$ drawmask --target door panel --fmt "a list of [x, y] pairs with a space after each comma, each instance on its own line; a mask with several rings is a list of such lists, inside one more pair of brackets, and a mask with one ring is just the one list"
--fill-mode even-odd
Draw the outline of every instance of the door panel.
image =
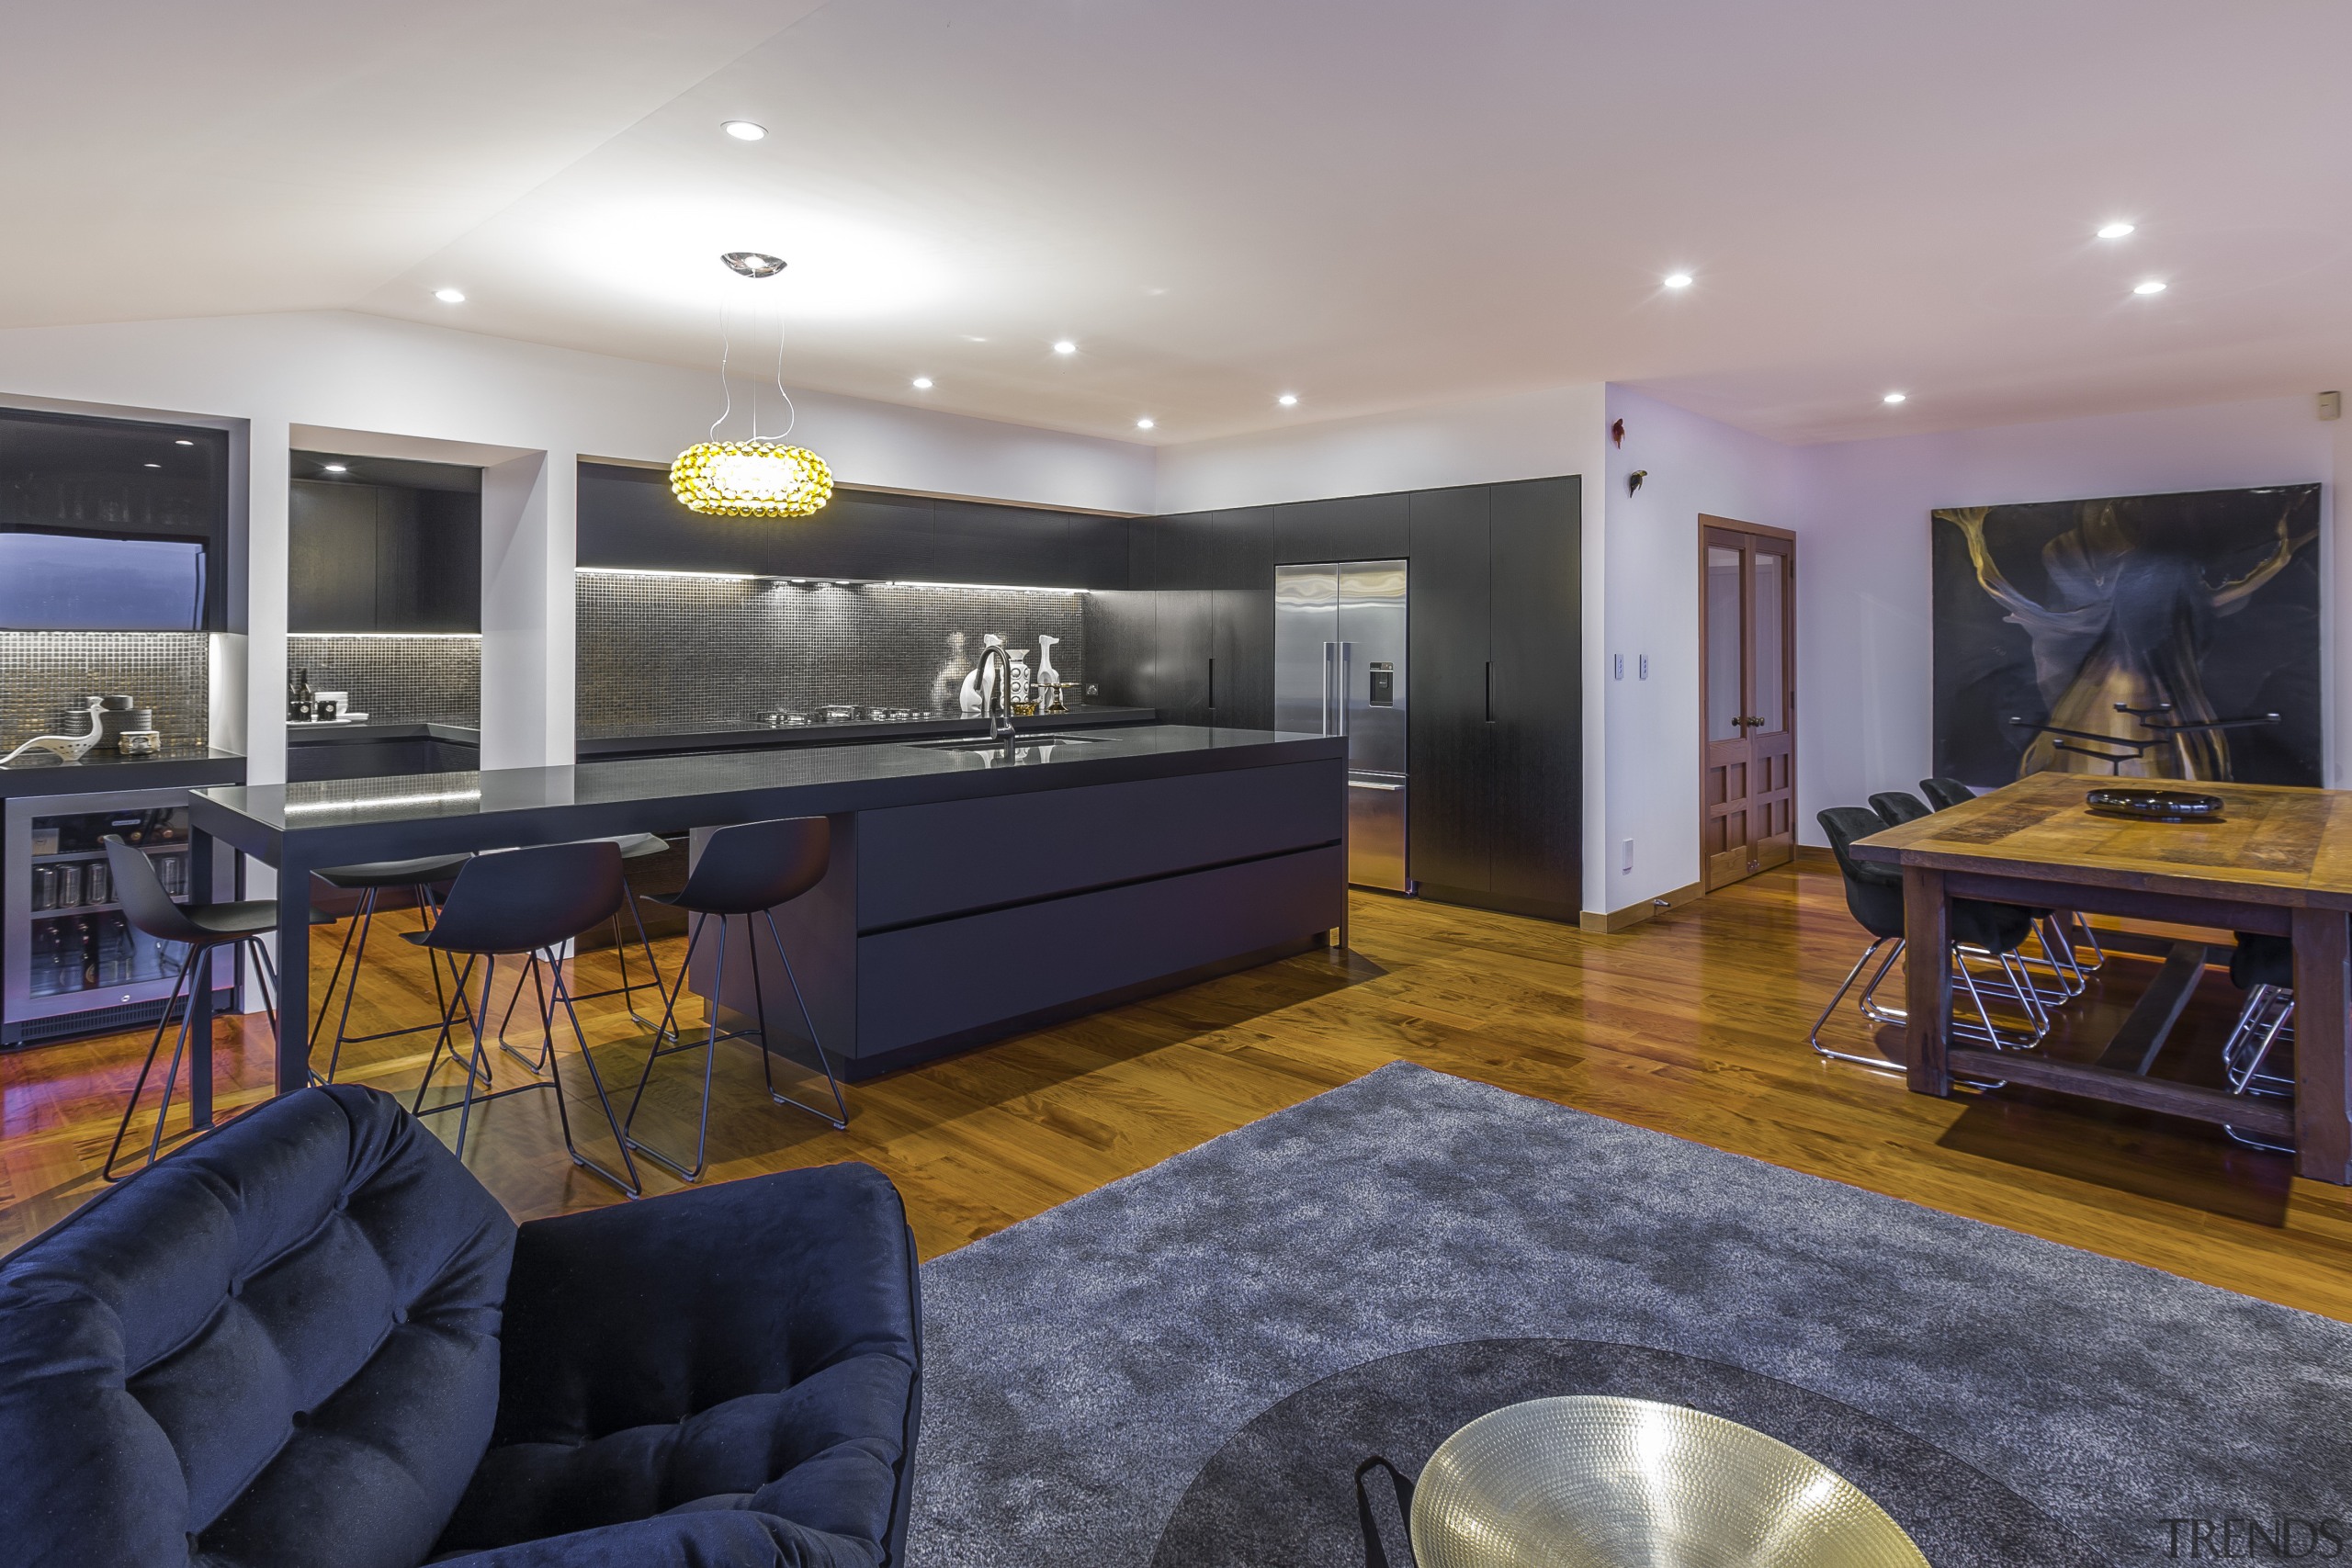
[[1707, 520], [1702, 529], [1702, 849], [1706, 888], [1713, 889], [1789, 861], [1794, 850], [1793, 667], [1793, 542], [1781, 534]]
[[1492, 665], [1490, 892], [1510, 906], [1560, 919], [1575, 919], [1581, 907], [1581, 619], [1562, 608], [1581, 604], [1581, 480], [1540, 480], [1493, 486], [1489, 492], [1489, 654]]
[[1275, 606], [1276, 729], [1315, 736], [1330, 733], [1337, 728], [1331, 709], [1333, 651], [1338, 637], [1337, 567], [1333, 562], [1276, 568]]
[[1786, 863], [1794, 854], [1793, 733], [1790, 721], [1794, 692], [1789, 677], [1793, 646], [1792, 593], [1792, 549], [1776, 541], [1758, 539], [1751, 548], [1748, 574], [1750, 615], [1748, 654], [1751, 727], [1750, 830], [1758, 870]]
[[1489, 641], [1488, 490], [1483, 488], [1415, 492], [1409, 498], [1414, 714], [1408, 735], [1412, 816], [1408, 856], [1410, 876], [1434, 892], [1487, 893], [1493, 798], [1491, 727], [1487, 721]]

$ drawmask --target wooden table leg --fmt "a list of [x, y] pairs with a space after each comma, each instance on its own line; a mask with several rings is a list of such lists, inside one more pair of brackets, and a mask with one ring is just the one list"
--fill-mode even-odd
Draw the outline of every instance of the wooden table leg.
[[1947, 1057], [1951, 1025], [1950, 916], [1943, 872], [1917, 866], [1904, 868], [1906, 988], [1906, 1078], [1912, 1091], [1943, 1097], [1951, 1095], [1952, 1082]]
[[2352, 1070], [2347, 1070], [2347, 1055], [2352, 1054], [2352, 1022], [2347, 1021], [2352, 995], [2346, 969], [2352, 966], [2352, 931], [2343, 911], [2298, 908], [2293, 915], [2295, 1012], [2293, 1025], [2296, 1079], [2296, 1158], [2299, 1176], [2336, 1184], [2352, 1184]]
[[[189, 1043], [188, 1097], [192, 1130], [205, 1130], [214, 1125], [213, 1050], [213, 973], [220, 960], [216, 953], [208, 953], [201, 959], [198, 973], [188, 976], [188, 991], [184, 1002]], [[210, 834], [191, 829], [188, 859], [188, 900], [197, 907], [215, 901], [213, 865], [216, 849]]]

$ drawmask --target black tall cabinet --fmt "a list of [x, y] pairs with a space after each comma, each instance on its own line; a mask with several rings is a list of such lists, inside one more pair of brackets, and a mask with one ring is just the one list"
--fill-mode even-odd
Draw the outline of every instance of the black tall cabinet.
[[1270, 728], [1273, 719], [1273, 568], [1279, 563], [1408, 558], [1410, 708], [1408, 874], [1429, 897], [1571, 921], [1581, 913], [1582, 753], [1581, 479], [1576, 477], [1365, 496], [1136, 520], [1130, 529], [1129, 592], [1097, 593], [1089, 604], [1090, 659], [1107, 700], [1155, 706], [1169, 722]]

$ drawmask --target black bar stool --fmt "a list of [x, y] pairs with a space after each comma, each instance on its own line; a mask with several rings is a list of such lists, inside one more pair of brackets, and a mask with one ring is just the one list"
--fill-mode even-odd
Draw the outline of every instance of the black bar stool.
[[[601, 1177], [632, 1198], [641, 1192], [641, 1181], [564, 984], [560, 964], [554, 966], [543, 1056], [548, 1077], [503, 1089], [476, 1089], [492, 1082], [484, 1032], [498, 959], [559, 947], [611, 918], [625, 897], [620, 852], [611, 841], [592, 841], [520, 849], [470, 858], [459, 872], [431, 930], [401, 935], [410, 942], [466, 960], [411, 1110], [420, 1117], [458, 1109], [460, 1117], [455, 1149], [461, 1159], [473, 1103], [540, 1089], [553, 1089], [565, 1144], [573, 1162]], [[559, 1002], [568, 1014], [588, 1074], [621, 1154], [626, 1178], [582, 1154], [572, 1138], [552, 1034], [552, 1008]], [[472, 1035], [472, 1054], [461, 1100], [427, 1109], [423, 1104], [477, 964], [482, 967], [481, 1004], [465, 1008]]]
[[[714, 919], [718, 932], [715, 975], [706, 1003], [708, 1019], [701, 1110], [695, 1164], [689, 1168], [631, 1136], [630, 1145], [690, 1182], [699, 1179], [707, 1166], [707, 1139], [716, 1046], [722, 1040], [760, 1036], [763, 1080], [773, 1101], [808, 1111], [838, 1129], [846, 1128], [846, 1104], [776, 929], [772, 910], [809, 891], [824, 878], [830, 861], [830, 824], [824, 818], [801, 818], [741, 825], [719, 829], [709, 836], [683, 891], [650, 897], [697, 918], [623, 1127], [631, 1129], [656, 1060], [696, 1047], [675, 1039], [674, 1009], [688, 977], [695, 947]], [[752, 922], [754, 917], [764, 919], [774, 949], [800, 1010], [836, 1107], [833, 1115], [780, 1093], [773, 1084], [763, 990]], [[721, 1033], [718, 1014], [726, 967], [729, 919], [739, 915], [746, 920], [758, 1028]]]
[[[443, 988], [440, 954], [428, 951], [436, 998], [435, 1021], [353, 1037], [346, 1032], [380, 893], [388, 889], [410, 888], [427, 930], [433, 921], [435, 907], [434, 887], [453, 878], [470, 857], [458, 854], [334, 867], [313, 874], [337, 890], [361, 892], [361, 900], [345, 932], [309, 1037], [313, 1057], [339, 983], [343, 987], [342, 1005], [324, 1074], [312, 1073], [315, 1082], [335, 1082], [341, 1051], [347, 1043], [360, 1043], [436, 1029], [448, 1003]], [[344, 980], [346, 959], [351, 968], [347, 983]]]
[[[614, 947], [621, 970], [621, 985], [594, 991], [572, 994], [573, 1002], [622, 996], [633, 1021], [650, 1029], [654, 1022], [637, 1011], [632, 996], [637, 989], [650, 988], [662, 995], [664, 987], [634, 890], [626, 881], [626, 863], [666, 853], [671, 847], [665, 839], [650, 832], [613, 836], [597, 841], [614, 843], [624, 861], [624, 907], [636, 929], [638, 942], [651, 978], [630, 978], [628, 941], [620, 923], [620, 910], [616, 910], [611, 920]], [[538, 975], [542, 955], [535, 953], [528, 962], [545, 1026], [550, 1027], [551, 1005]], [[531, 1060], [504, 1043], [503, 1036], [521, 992], [519, 983], [499, 1024], [502, 1047], [519, 1061]], [[544, 1055], [535, 1067], [544, 1066]]]
[[[194, 986], [209, 985], [209, 965], [214, 949], [249, 943], [275, 1039], [279, 1027], [276, 999], [276, 973], [263, 939], [274, 932], [279, 916], [277, 900], [247, 900], [184, 907], [171, 899], [148, 856], [111, 833], [102, 839], [115, 896], [129, 924], [154, 941], [186, 945], [187, 949], [102, 1169], [105, 1181], [119, 1180], [114, 1167], [174, 1010], [179, 1011], [179, 1027], [146, 1159], [152, 1164], [160, 1152], [169, 1106], [188, 1039], [193, 1009], [183, 1004], [184, 992], [192, 1001]], [[313, 909], [311, 924], [332, 923], [332, 918]]]

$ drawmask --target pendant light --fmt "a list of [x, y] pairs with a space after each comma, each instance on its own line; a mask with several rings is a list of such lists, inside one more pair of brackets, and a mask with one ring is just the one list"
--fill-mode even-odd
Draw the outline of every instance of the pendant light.
[[[830, 467], [812, 450], [783, 444], [797, 416], [781, 379], [783, 326], [779, 317], [775, 387], [788, 412], [785, 432], [772, 438], [759, 436], [756, 394], [752, 410], [752, 434], [747, 441], [717, 440], [718, 428], [731, 412], [731, 393], [725, 378], [732, 339], [724, 333], [720, 373], [726, 405], [711, 430], [712, 438], [688, 448], [675, 458], [670, 471], [673, 495], [691, 511], [706, 515], [791, 518], [810, 516], [826, 505], [833, 490]], [[758, 280], [778, 276], [787, 265], [782, 258], [762, 253], [741, 251], [723, 254], [720, 262], [743, 277]]]

